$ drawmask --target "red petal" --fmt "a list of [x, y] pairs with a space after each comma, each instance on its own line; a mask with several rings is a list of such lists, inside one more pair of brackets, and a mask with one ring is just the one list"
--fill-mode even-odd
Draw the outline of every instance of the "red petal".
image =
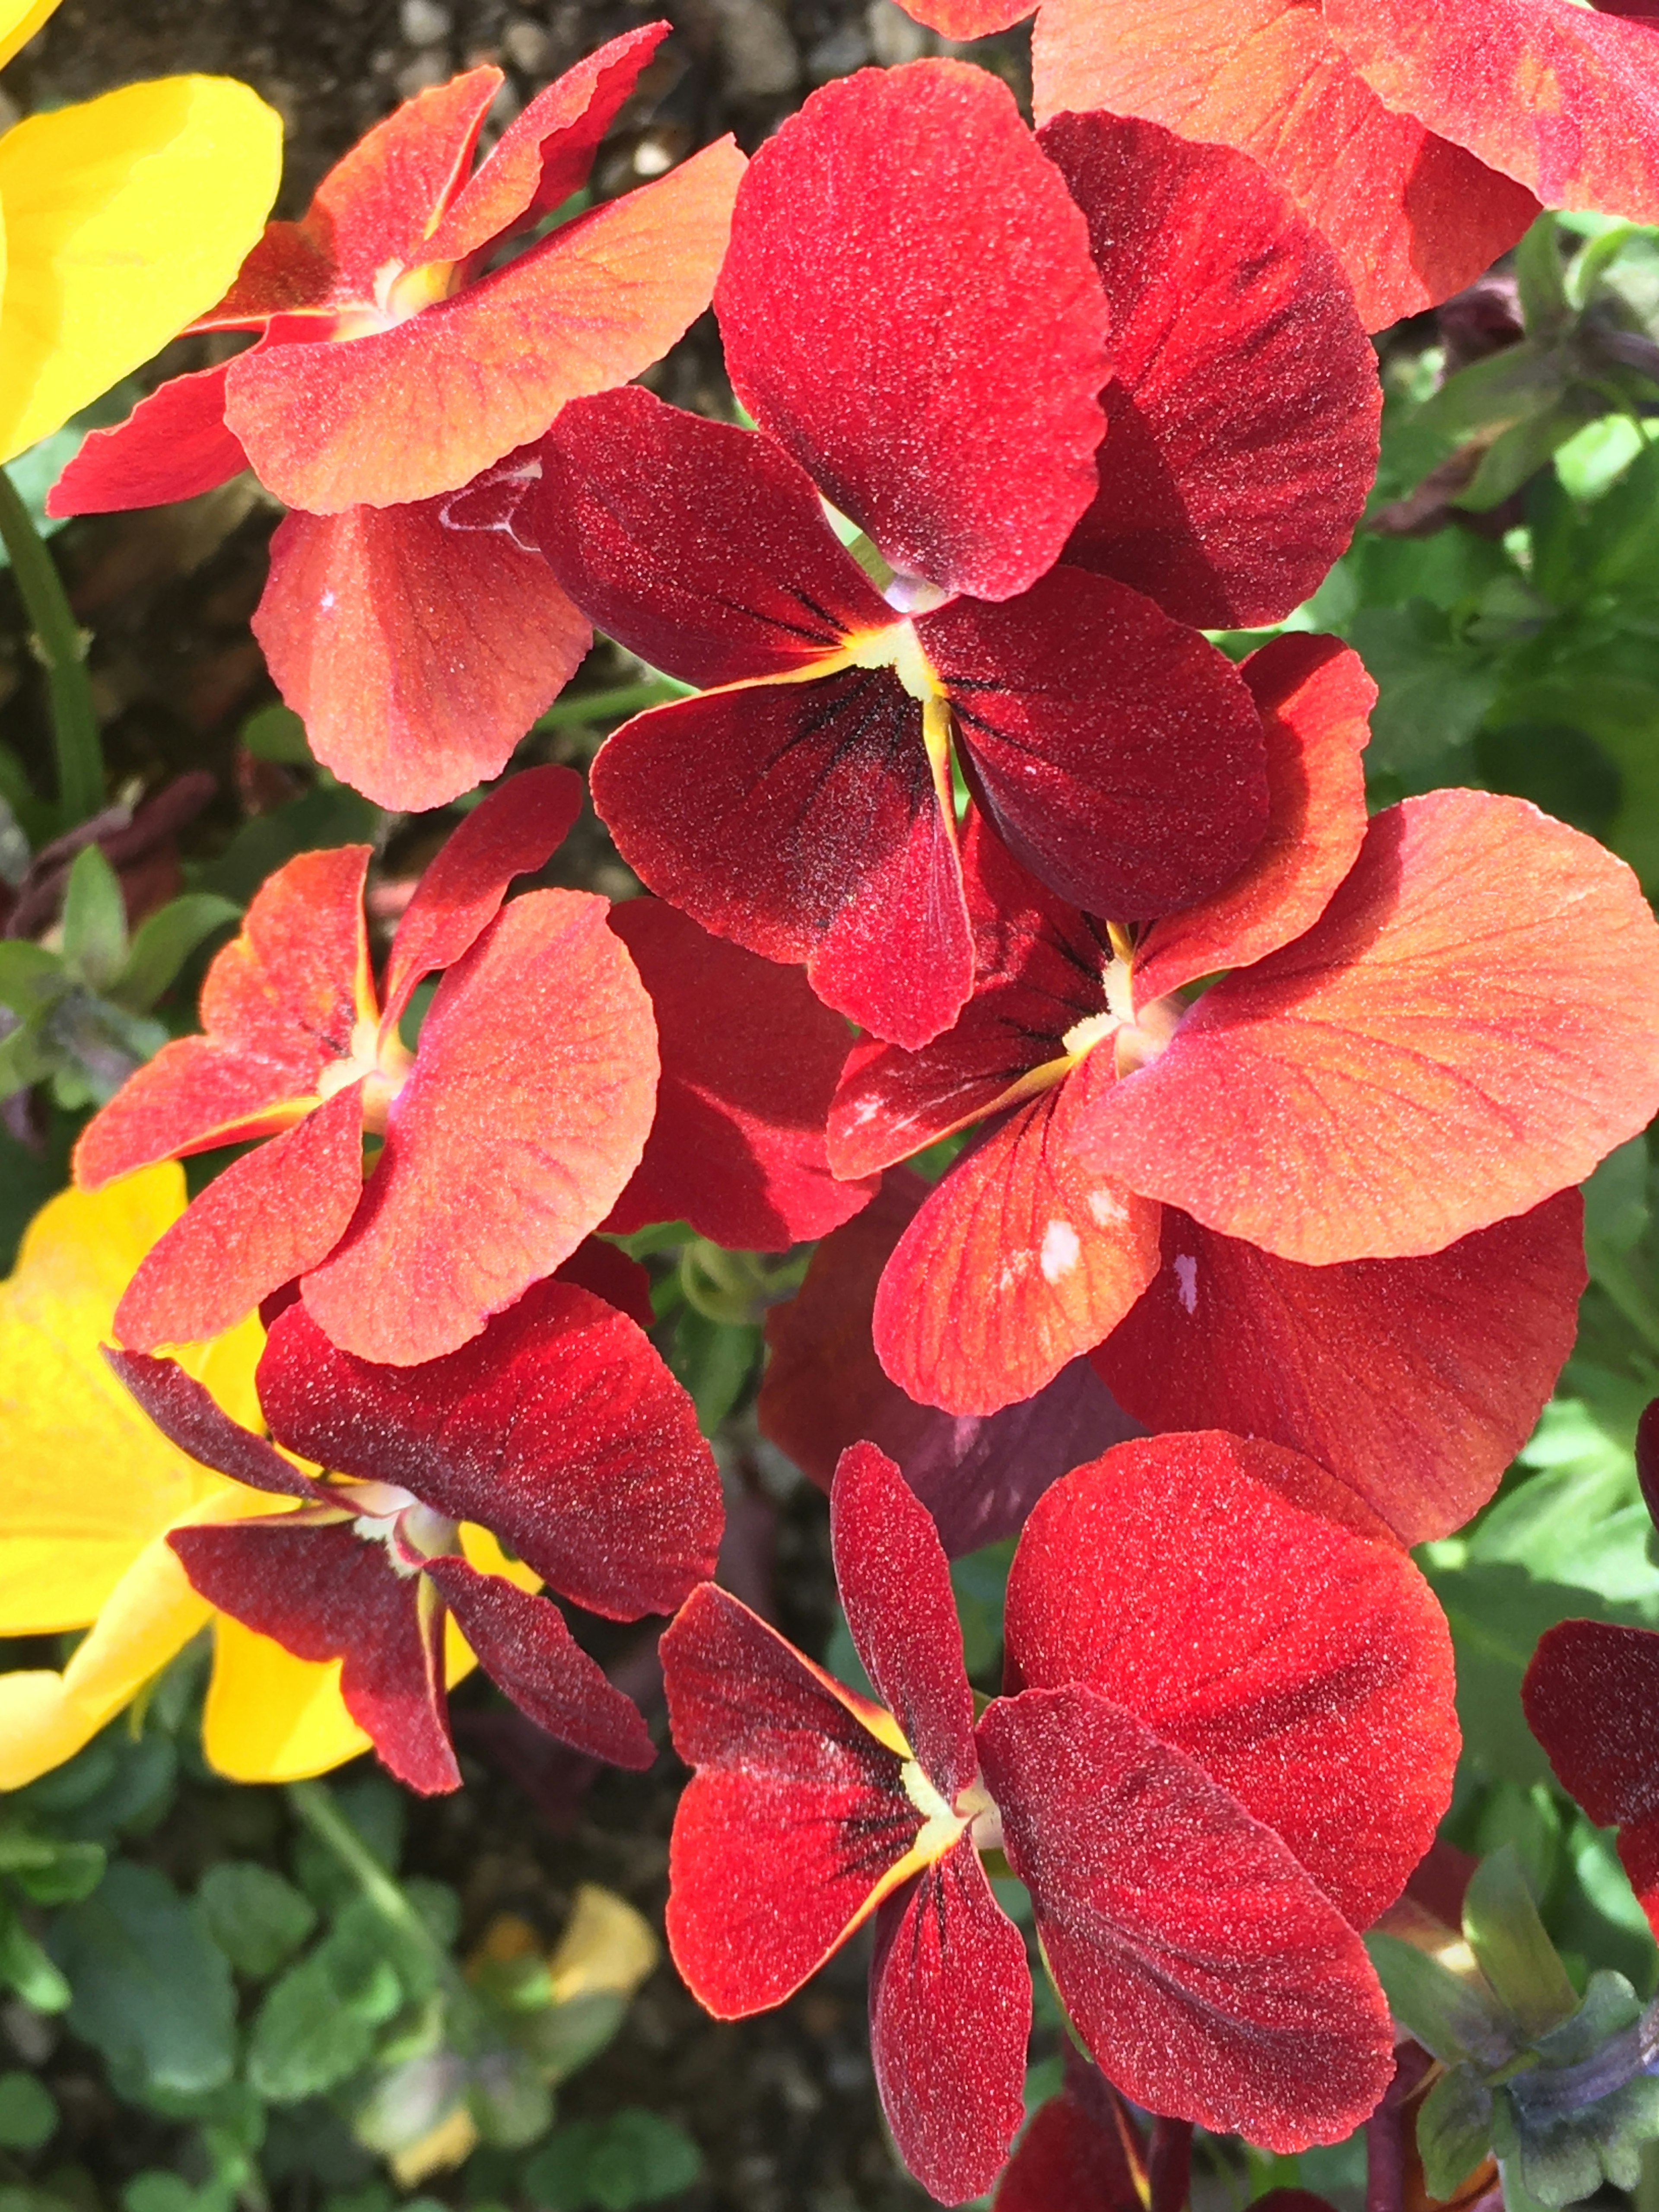
[[555, 1279], [587, 1291], [647, 1330], [655, 1326], [656, 1317], [651, 1298], [651, 1279], [648, 1271], [639, 1262], [600, 1237], [590, 1237], [555, 1272]]
[[949, 1026], [969, 993], [972, 957], [953, 836], [939, 805], [922, 738], [921, 708], [888, 672], [851, 669], [812, 682], [767, 684], [702, 695], [641, 714], [612, 736], [596, 759], [590, 781], [595, 805], [625, 859], [648, 885], [710, 930], [774, 961], [806, 961], [812, 986], [824, 1001], [878, 1034], [918, 1045]]
[[1583, 1180], [1604, 1155], [1642, 1129], [1659, 1105], [1659, 1030], [1651, 1010], [1659, 933], [1631, 872], [1598, 844], [1516, 799], [1443, 789], [1375, 817], [1357, 865], [1311, 932], [1203, 995], [1164, 1054], [1099, 1099], [1081, 1146], [1088, 1158], [1139, 1191], [1182, 1206], [1207, 1226], [1309, 1265], [1430, 1253]]
[[272, 539], [270, 574], [252, 625], [283, 699], [303, 720], [316, 757], [380, 805], [416, 811], [438, 806], [502, 770], [517, 743], [577, 669], [591, 642], [591, 630], [541, 561], [503, 534], [448, 531], [434, 499], [411, 505], [351, 507], [335, 515], [289, 514]]
[[527, 527], [566, 589], [607, 635], [682, 680], [702, 686], [788, 672], [841, 650], [847, 635], [890, 627], [896, 617], [830, 529], [811, 479], [770, 439], [669, 407], [640, 387], [630, 386], [572, 403], [540, 447], [542, 476], [526, 499]]
[[783, 2002], [857, 1929], [897, 1881], [922, 1820], [902, 1790], [899, 1754], [872, 1733], [862, 1714], [886, 1717], [842, 1690], [735, 1599], [709, 1583], [695, 1591], [660, 1641], [665, 1686], [675, 1748], [696, 1771], [677, 1806], [671, 1848], [667, 1935], [676, 1966], [697, 1999], [718, 2018], [739, 2018]]
[[1558, 1780], [1598, 1826], [1619, 1826], [1618, 1848], [1644, 1911], [1659, 1933], [1659, 1636], [1648, 1630], [1586, 1620], [1567, 1620], [1545, 1632], [1522, 1685], [1528, 1723], [1547, 1754]]
[[[1124, 2126], [1114, 2094], [1095, 2068], [1068, 2045], [1064, 2053], [1067, 2077], [1062, 2091], [1040, 2107], [1021, 2140], [996, 2191], [994, 2212], [1142, 2212], [1143, 2200], [1125, 2148]], [[1311, 2208], [1297, 2207], [1293, 2212], [1311, 2212]]]
[[1416, 1568], [1362, 1504], [1314, 1462], [1274, 1447], [1212, 1432], [1126, 1443], [1054, 1487], [1032, 1511], [1010, 1576], [1006, 1622], [1010, 1689], [1088, 1682], [1198, 1765], [1284, 1842], [1353, 1926], [1366, 1927], [1400, 1892], [1447, 1807], [1458, 1746], [1449, 1640], [1443, 1617]]
[[364, 503], [380, 506], [423, 501], [465, 484], [510, 449], [538, 439], [568, 399], [625, 381], [665, 352], [708, 302], [743, 161], [728, 138], [702, 150], [663, 178], [589, 211], [490, 276], [386, 331], [316, 345], [288, 345], [240, 356], [228, 370], [227, 415], [264, 483], [290, 506], [323, 515]]
[[1376, 362], [1336, 254], [1254, 161], [1224, 146], [1189, 144], [1153, 125], [1095, 112], [1054, 121], [1039, 139], [1089, 220], [1092, 252], [1111, 307], [1113, 380], [1104, 397], [1109, 424], [1099, 495], [1066, 547], [1066, 560], [1134, 586], [1180, 619], [1216, 628], [1279, 621], [1310, 594], [1348, 544], [1376, 470], [1381, 398]]
[[382, 1034], [388, 1034], [401, 1015], [416, 983], [425, 975], [459, 962], [495, 915], [514, 877], [544, 867], [567, 836], [580, 812], [583, 796], [580, 779], [571, 769], [548, 765], [515, 774], [467, 814], [427, 867], [398, 926], [384, 977]]
[[337, 1350], [300, 1304], [276, 1322], [258, 1371], [261, 1401], [275, 1436], [302, 1456], [351, 1475], [398, 1486], [452, 1519], [486, 1526], [560, 1594], [611, 1619], [672, 1611], [695, 1584], [712, 1574], [723, 1519], [718, 1475], [690, 1399], [634, 1322], [571, 1284], [540, 1283], [459, 1351], [418, 1366], [378, 1365]]
[[421, 1577], [398, 1573], [383, 1543], [361, 1539], [348, 1522], [284, 1524], [278, 1522], [175, 1528], [167, 1537], [195, 1589], [215, 1607], [304, 1660], [344, 1660], [340, 1686], [347, 1711], [372, 1739], [383, 1762], [398, 1779], [422, 1795], [453, 1790], [461, 1780], [449, 1738], [441, 1666], [441, 1614], [421, 1598]]
[[444, 1555], [433, 1559], [424, 1571], [444, 1598], [463, 1635], [491, 1679], [536, 1724], [559, 1741], [594, 1757], [641, 1772], [655, 1762], [656, 1748], [637, 1709], [575, 1641], [557, 1607], [550, 1600], [526, 1592], [500, 1576], [478, 1572], [459, 1556]]
[[1383, 103], [1410, 113], [1535, 193], [1547, 207], [1595, 208], [1644, 223], [1659, 222], [1659, 24], [1571, 6], [1568, 0], [1461, 0], [1456, 9], [1421, 13], [1395, 0], [1328, 0], [1322, 13], [1331, 34]]
[[700, 1233], [728, 1248], [772, 1251], [822, 1236], [855, 1214], [874, 1192], [874, 1181], [842, 1182], [831, 1176], [825, 1148], [825, 1124], [848, 1043], [847, 1025], [814, 996], [804, 976], [709, 935], [690, 917], [657, 900], [641, 899], [611, 908], [610, 926], [627, 946], [653, 1004], [662, 1066], [653, 1128], [642, 1160], [606, 1224], [615, 1233], [627, 1233], [658, 1221], [688, 1220]]
[[386, 1145], [347, 1238], [304, 1283], [305, 1305], [334, 1343], [368, 1359], [408, 1366], [452, 1352], [568, 1256], [611, 1208], [640, 1159], [653, 1115], [657, 1061], [650, 1006], [626, 953], [605, 927], [606, 902], [574, 891], [536, 891], [512, 902], [440, 985], [422, 1028], [415, 1070], [391, 1106]]
[[973, 1696], [963, 1666], [962, 1640], [945, 1555], [932, 1520], [893, 1462], [870, 1443], [855, 1443], [842, 1455], [831, 1489], [831, 1530], [837, 1581], [853, 1641], [868, 1676], [937, 1791], [951, 1804], [976, 1773]]
[[932, 1513], [948, 1556], [955, 1557], [1017, 1533], [1039, 1495], [1061, 1474], [1136, 1431], [1084, 1360], [1073, 1361], [1042, 1393], [986, 1419], [951, 1417], [915, 1401], [885, 1377], [872, 1343], [872, 1314], [878, 1280], [896, 1243], [927, 1193], [927, 1186], [906, 1170], [890, 1170], [869, 1206], [820, 1244], [796, 1297], [768, 1311], [765, 1326], [769, 1357], [757, 1407], [761, 1431], [826, 1492], [842, 1449], [866, 1438], [902, 1468], [907, 1484]]
[[202, 1191], [147, 1254], [115, 1310], [114, 1331], [125, 1345], [136, 1349], [210, 1339], [240, 1322], [271, 1292], [325, 1260], [345, 1235], [363, 1196], [361, 1085], [352, 1085], [286, 1132], [234, 1161]]
[[871, 2047], [883, 2108], [904, 2163], [931, 2196], [949, 2205], [978, 2196], [994, 2182], [1024, 2117], [1023, 2087], [1031, 2016], [1031, 1985], [1024, 1940], [999, 1908], [971, 1841], [966, 1838], [885, 1903], [878, 1916], [871, 1983]]
[[1025, 0], [907, 0], [905, 13], [952, 41], [969, 41], [1005, 30], [1032, 11]]
[[1386, 2004], [1360, 1940], [1284, 1844], [1196, 1764], [1099, 1692], [1079, 1685], [995, 1701], [979, 1727], [988, 1783], [1001, 1809], [1009, 1863], [1031, 1890], [1044, 1950], [1073, 2024], [1109, 2078], [1140, 2106], [1286, 2154], [1346, 2136], [1374, 2108], [1393, 2074], [1392, 2029]]
[[999, 600], [1020, 593], [1048, 568], [1096, 489], [1094, 455], [1103, 430], [1096, 396], [1106, 378], [1105, 308], [1081, 217], [1019, 118], [1011, 94], [986, 72], [960, 62], [928, 60], [890, 71], [867, 70], [822, 88], [759, 151], [741, 192], [716, 301], [733, 389], [762, 427], [791, 451], [835, 505], [866, 528], [893, 566], [949, 589]]
[[915, 623], [924, 650], [948, 692], [971, 776], [996, 826], [1018, 858], [1059, 893], [1090, 912], [1127, 921], [1188, 903], [1227, 883], [1260, 842], [1268, 816], [1261, 722], [1245, 686], [1226, 658], [1184, 624], [1172, 622], [1150, 600], [1111, 580], [1060, 567], [1019, 599], [999, 607], [961, 600]]
[[326, 1491], [280, 1454], [264, 1437], [247, 1430], [225, 1413], [204, 1387], [171, 1358], [160, 1358], [102, 1346], [103, 1358], [149, 1419], [170, 1441], [198, 1463], [254, 1489], [318, 1501], [328, 1499]]
[[240, 444], [224, 424], [224, 382], [228, 363], [172, 380], [141, 401], [125, 422], [112, 428], [92, 430], [48, 494], [46, 512], [53, 516], [115, 511], [168, 503], [210, 490], [247, 465]]
[[1409, 1545], [1451, 1534], [1486, 1503], [1532, 1429], [1572, 1346], [1584, 1275], [1581, 1198], [1567, 1190], [1523, 1217], [1499, 1223], [1425, 1258], [1306, 1267], [1205, 1231], [1174, 1208], [1164, 1211], [1162, 1269], [1133, 1310], [1093, 1356], [1099, 1371], [1121, 1404], [1155, 1431], [1222, 1428], [1295, 1448], [1323, 1463]]
[[1370, 737], [1367, 716], [1377, 694], [1358, 655], [1333, 639], [1287, 632], [1253, 653], [1240, 669], [1261, 713], [1266, 742], [1269, 808], [1268, 829], [1246, 870], [1203, 905], [1163, 917], [1145, 933], [1136, 947], [1133, 969], [1138, 1007], [1223, 968], [1247, 966], [1293, 940], [1316, 921], [1352, 866], [1364, 838], [1367, 817], [1361, 754]]
[[1083, 1171], [1071, 1150], [1079, 1078], [1075, 1075], [988, 1127], [974, 1148], [956, 1161], [902, 1237], [882, 1279], [874, 1308], [874, 1343], [884, 1370], [908, 1395], [956, 1413], [991, 1413], [1041, 1389], [1118, 1324], [1156, 1273], [1158, 1262], [1158, 1209], [1103, 1176]]
[[82, 1188], [94, 1189], [141, 1165], [228, 1143], [290, 1123], [331, 1064], [350, 1054], [355, 1025], [373, 1004], [361, 892], [371, 848], [350, 845], [300, 855], [265, 881], [248, 909], [240, 936], [215, 957], [204, 986], [200, 1010], [206, 1036], [176, 1041], [135, 1073], [86, 1128], [76, 1150], [76, 1179]]
[[659, 21], [610, 40], [537, 94], [507, 128], [485, 161], [451, 203], [442, 222], [418, 252], [421, 264], [461, 261], [553, 210], [586, 184], [600, 139], [635, 88], [639, 75], [671, 27]]
[[1537, 208], [1530, 195], [1423, 127], [1413, 114], [1388, 112], [1330, 34], [1328, 13], [1296, 0], [1115, 0], [1109, 11], [1092, 0], [1045, 0], [1034, 39], [1035, 108], [1041, 122], [1063, 111], [1106, 110], [1161, 123], [1188, 139], [1232, 145], [1258, 159], [1338, 252], [1369, 328], [1381, 328], [1440, 301], [1471, 282], [1525, 231]]

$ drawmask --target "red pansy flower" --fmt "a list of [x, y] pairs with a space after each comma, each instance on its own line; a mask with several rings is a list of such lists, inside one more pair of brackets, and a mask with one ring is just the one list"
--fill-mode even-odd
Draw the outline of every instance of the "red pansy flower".
[[[997, 833], [1045, 882], [1085, 905], [1142, 917], [1189, 902], [1233, 875], [1261, 836], [1265, 808], [1259, 728], [1237, 675], [1189, 624], [1278, 618], [1300, 600], [1347, 540], [1375, 459], [1376, 368], [1332, 256], [1248, 162], [1102, 117], [1073, 120], [1036, 145], [1003, 88], [982, 72], [943, 61], [848, 79], [818, 92], [757, 156], [741, 188], [716, 302], [734, 386], [760, 434], [685, 416], [633, 389], [572, 404], [543, 444], [515, 521], [586, 614], [652, 663], [708, 689], [624, 725], [594, 764], [594, 799], [625, 856], [651, 885], [711, 928], [775, 961], [803, 962], [819, 995], [878, 1034], [915, 1047], [949, 1027], [971, 985], [972, 948], [961, 882], [952, 763]], [[824, 499], [862, 526], [893, 575], [880, 591], [828, 526]], [[1246, 249], [1252, 283], [1238, 284], [1233, 250]]]
[[1067, 2037], [1064, 2045], [1064, 2084], [1060, 2093], [1045, 2102], [1034, 2115], [998, 2184], [993, 2212], [1143, 2212], [1150, 2201], [1144, 2150], [1133, 2119], [1117, 2094]]
[[336, 1473], [318, 1480], [234, 1420], [175, 1362], [116, 1351], [110, 1362], [164, 1433], [205, 1466], [298, 1504], [263, 1517], [173, 1529], [168, 1539], [196, 1589], [218, 1608], [304, 1660], [343, 1662], [343, 1701], [398, 1779], [422, 1792], [456, 1789], [460, 1780], [445, 1717], [445, 1615], [449, 1615], [495, 1682], [540, 1727], [589, 1754], [642, 1769], [655, 1753], [638, 1711], [577, 1644], [556, 1604], [466, 1558], [461, 1523], [505, 1541], [526, 1573], [589, 1611], [624, 1621], [669, 1610], [713, 1570], [723, 1516], [719, 1477], [691, 1404], [635, 1322], [569, 1280], [538, 1285], [460, 1351], [418, 1368], [375, 1366], [337, 1350], [296, 1301], [276, 1318], [256, 1375], [261, 1405], [276, 1443]]
[[[1030, 1394], [1148, 1299], [1101, 1369], [1129, 1411], [1152, 1422], [1231, 1419], [1325, 1457], [1409, 1541], [1457, 1526], [1483, 1498], [1528, 1426], [1571, 1344], [1582, 1264], [1573, 1185], [1659, 1105], [1658, 931], [1630, 871], [1596, 844], [1519, 801], [1481, 793], [1437, 791], [1366, 821], [1358, 759], [1371, 690], [1354, 654], [1330, 641], [1287, 635], [1244, 665], [1267, 729], [1274, 818], [1256, 860], [1220, 896], [1132, 933], [1065, 906], [984, 838], [968, 846], [981, 969], [979, 990], [951, 1035], [915, 1055], [868, 1042], [853, 1052], [830, 1127], [831, 1162], [862, 1174], [976, 1122], [986, 1126], [920, 1212], [888, 1265], [875, 1305], [875, 1343], [887, 1372], [913, 1395], [961, 1413], [985, 1413]], [[1231, 969], [1190, 1004], [1188, 986]]]
[[1006, 1691], [975, 1721], [944, 1553], [931, 1521], [890, 1462], [867, 1443], [844, 1455], [831, 1498], [836, 1571], [850, 1630], [882, 1705], [844, 1689], [713, 1584], [694, 1592], [661, 1642], [674, 1742], [696, 1771], [678, 1809], [671, 1851], [670, 1945], [687, 1984], [717, 2017], [744, 2016], [782, 2002], [872, 1916], [872, 2041], [883, 2103], [906, 2162], [937, 2198], [955, 2203], [988, 2186], [1019, 2123], [1030, 1995], [1024, 1942], [995, 1902], [979, 1853], [999, 1848], [1030, 1892], [1046, 1958], [1071, 2021], [1106, 2075], [1139, 2105], [1286, 2151], [1343, 2137], [1375, 2105], [1393, 2071], [1389, 2012], [1356, 1932], [1398, 1893], [1447, 1802], [1458, 1741], [1444, 1621], [1408, 1558], [1310, 1461], [1215, 1433], [1125, 1444], [1063, 1480], [1036, 1506], [1008, 1584]]
[[[1659, 26], [1645, 0], [1595, 9], [1565, 0], [1444, 0], [1429, 9], [1396, 0], [1042, 0], [1033, 38], [1034, 102], [1039, 118], [1098, 107], [1147, 118], [1194, 137], [1243, 149], [1260, 159], [1337, 247], [1373, 329], [1437, 304], [1474, 279], [1528, 227], [1540, 205], [1598, 209], [1641, 222], [1659, 221]], [[1025, 0], [904, 0], [909, 13], [955, 39], [985, 35], [1030, 12]]]
[[502, 74], [483, 67], [419, 94], [370, 131], [325, 177], [300, 222], [271, 222], [225, 301], [195, 329], [258, 331], [262, 341], [229, 362], [166, 384], [117, 429], [93, 434], [51, 496], [54, 514], [157, 504], [207, 490], [247, 465], [295, 511], [278, 531], [256, 629], [283, 693], [304, 719], [317, 757], [384, 805], [430, 808], [501, 769], [514, 743], [573, 672], [590, 642], [588, 627], [544, 570], [506, 538], [450, 534], [440, 520], [443, 498], [544, 432], [568, 398], [624, 381], [665, 352], [708, 302], [743, 159], [726, 138], [654, 182], [596, 208], [503, 260], [501, 255], [584, 185], [599, 142], [668, 27], [659, 22], [611, 41], [532, 100], [474, 172], [473, 151]]
[[[601, 897], [568, 890], [534, 890], [502, 907], [513, 876], [543, 866], [574, 820], [582, 793], [574, 772], [552, 767], [517, 775], [467, 816], [425, 872], [399, 923], [376, 1001], [361, 896], [370, 849], [358, 845], [300, 855], [266, 881], [250, 908], [241, 935], [215, 958], [201, 994], [204, 1035], [170, 1042], [92, 1120], [76, 1150], [76, 1182], [93, 1189], [143, 1164], [251, 1139], [269, 1138], [210, 1183], [144, 1261], [116, 1314], [121, 1340], [138, 1350], [216, 1335], [279, 1286], [298, 1277], [307, 1310], [333, 1342], [363, 1357], [407, 1366], [453, 1350], [572, 1253], [615, 1204], [638, 1164], [652, 1124], [658, 1061], [651, 1004]], [[398, 1024], [418, 982], [445, 969], [411, 1055]], [[362, 1143], [366, 1132], [386, 1140], [365, 1184]]]

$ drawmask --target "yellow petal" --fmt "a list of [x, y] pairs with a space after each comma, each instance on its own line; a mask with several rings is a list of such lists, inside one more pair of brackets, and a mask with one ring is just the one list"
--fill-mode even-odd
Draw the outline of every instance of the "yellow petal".
[[204, 1749], [210, 1766], [234, 1781], [270, 1784], [309, 1778], [333, 1768], [370, 1747], [370, 1740], [348, 1714], [339, 1692], [340, 1662], [316, 1662], [298, 1659], [272, 1640], [221, 1613], [216, 1620], [214, 1662], [204, 1716]]
[[[14, 1275], [0, 1287], [0, 1635], [50, 1632], [92, 1622], [143, 1549], [204, 1499], [234, 1489], [169, 1444], [143, 1413], [100, 1357], [119, 1296], [146, 1251], [185, 1207], [184, 1172], [169, 1162], [91, 1194], [69, 1189], [51, 1200], [27, 1229]], [[254, 1319], [209, 1346], [191, 1347], [180, 1358], [237, 1420], [260, 1425], [252, 1375], [263, 1336]]]
[[0, 68], [9, 62], [59, 5], [59, 0], [5, 0], [5, 4], [0, 4]]
[[60, 1674], [32, 1670], [0, 1675], [0, 1791], [21, 1788], [74, 1755], [96, 1733], [103, 1720], [68, 1693]]
[[249, 88], [226, 78], [182, 76], [126, 88], [88, 102], [25, 119], [0, 140], [0, 196], [9, 254], [0, 307], [0, 462], [9, 459], [50, 432], [160, 349], [222, 296], [260, 234], [280, 179], [281, 120]]
[[629, 1997], [657, 1966], [661, 1946], [649, 1923], [622, 1897], [597, 1884], [584, 1884], [579, 1888], [572, 1917], [548, 1963], [554, 2002], [563, 2005], [576, 1998], [601, 1993]]
[[388, 2163], [399, 2186], [409, 2190], [434, 2172], [450, 2169], [463, 2164], [480, 2142], [479, 2131], [465, 2104], [460, 2103], [416, 2142], [389, 2157]]

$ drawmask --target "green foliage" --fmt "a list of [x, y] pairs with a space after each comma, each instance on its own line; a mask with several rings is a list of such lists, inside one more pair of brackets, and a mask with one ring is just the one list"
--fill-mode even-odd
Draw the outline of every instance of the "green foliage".
[[524, 2169], [524, 2187], [532, 2203], [545, 2212], [629, 2212], [629, 2208], [659, 2203], [690, 2188], [702, 2177], [702, 2165], [697, 2148], [684, 2132], [659, 2116], [641, 2109], [629, 2107], [602, 2121], [579, 2122], [560, 2128]]
[[305, 1895], [268, 1868], [252, 1862], [224, 1861], [207, 1869], [198, 1893], [210, 1935], [238, 1972], [253, 1979], [266, 1978], [283, 1965], [314, 1928], [317, 1911]]
[[214, 2088], [230, 2079], [235, 2061], [235, 1998], [228, 1964], [208, 1936], [202, 1917], [156, 1869], [118, 1859], [94, 1895], [61, 1915], [53, 1925], [50, 1950], [73, 1992], [67, 2019], [72, 2030], [100, 2051], [118, 2087], [137, 2098], [153, 2089], [192, 2092]]
[[15, 2070], [0, 2075], [0, 2149], [33, 2151], [40, 2148], [51, 2139], [58, 2126], [58, 2109], [49, 2091], [31, 2075]]

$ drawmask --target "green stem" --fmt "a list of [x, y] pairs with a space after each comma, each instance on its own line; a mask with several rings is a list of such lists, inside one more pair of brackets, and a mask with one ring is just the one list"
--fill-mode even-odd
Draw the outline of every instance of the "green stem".
[[0, 467], [0, 531], [48, 678], [63, 827], [70, 829], [100, 811], [105, 804], [105, 777], [100, 732], [85, 660], [83, 640], [58, 574], [7, 470]]
[[619, 720], [645, 709], [687, 696], [690, 688], [665, 677], [560, 701], [540, 716], [534, 726], [541, 732], [607, 720]]
[[325, 1786], [317, 1781], [300, 1781], [285, 1785], [285, 1796], [299, 1819], [353, 1876], [366, 1899], [386, 1922], [439, 1963], [446, 1980], [453, 1977], [453, 1965], [447, 1950], [437, 1942], [398, 1882], [389, 1875], [341, 1811]]

